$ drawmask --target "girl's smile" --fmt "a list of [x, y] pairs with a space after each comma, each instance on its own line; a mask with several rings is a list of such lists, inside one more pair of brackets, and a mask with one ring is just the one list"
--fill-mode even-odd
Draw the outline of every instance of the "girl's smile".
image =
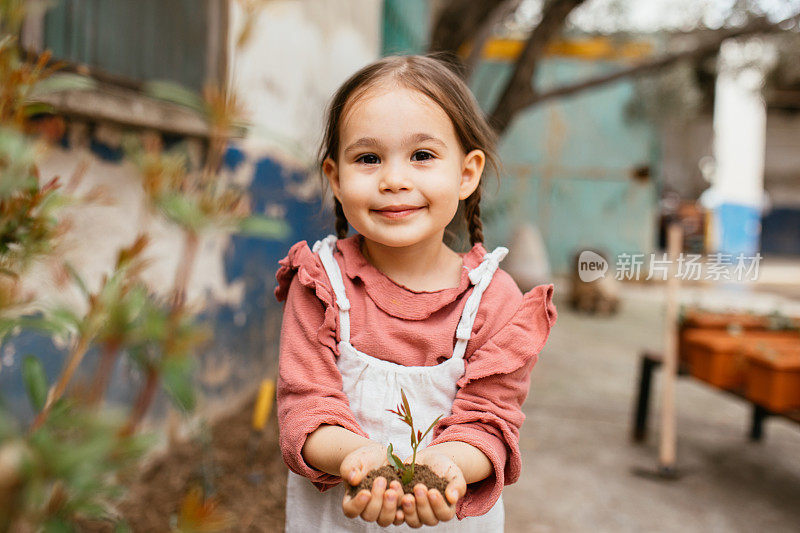
[[391, 219], [400, 219], [419, 212], [426, 208], [423, 206], [418, 207], [403, 205], [394, 205], [379, 209], [371, 210], [375, 213], [381, 216]]
[[430, 264], [442, 253], [444, 231], [457, 212], [459, 201], [468, 197], [478, 187], [485, 159], [481, 149], [464, 153], [452, 122], [446, 112], [429, 97], [417, 91], [400, 86], [374, 86], [348, 104], [341, 121], [339, 152], [335, 161], [329, 157], [323, 164], [323, 169], [348, 221], [380, 255], [379, 247], [387, 253], [403, 251], [405, 256], [413, 248], [419, 263]]

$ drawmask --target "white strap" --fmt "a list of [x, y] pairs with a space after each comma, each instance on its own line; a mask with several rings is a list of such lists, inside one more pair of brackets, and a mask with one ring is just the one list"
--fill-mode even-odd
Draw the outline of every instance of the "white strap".
[[486, 254], [479, 266], [470, 271], [469, 276], [470, 280], [475, 286], [472, 293], [468, 298], [462, 313], [456, 332], [457, 339], [452, 358], [463, 358], [467, 344], [471, 336], [472, 330], [482, 295], [490, 283], [494, 274], [499, 266], [500, 261], [507, 255], [508, 249], [501, 246]]
[[312, 248], [313, 252], [318, 254], [325, 270], [331, 282], [339, 309], [340, 325], [340, 340], [347, 342], [350, 340], [350, 326], [349, 315], [350, 303], [346, 296], [345, 289], [341, 273], [338, 264], [333, 256], [333, 251], [336, 245], [337, 237], [333, 233], [321, 240], [316, 241]]

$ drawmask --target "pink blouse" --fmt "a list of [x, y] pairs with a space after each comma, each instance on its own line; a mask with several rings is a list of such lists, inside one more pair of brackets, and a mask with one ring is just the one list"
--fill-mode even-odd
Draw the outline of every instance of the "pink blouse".
[[[433, 444], [449, 441], [462, 441], [477, 447], [490, 459], [494, 472], [484, 480], [471, 484], [456, 509], [459, 518], [484, 514], [495, 504], [504, 485], [516, 482], [520, 474], [519, 429], [525, 417], [520, 408], [528, 392], [531, 371], [558, 315], [552, 301], [553, 285], [540, 285], [523, 294], [508, 273], [499, 268], [482, 297], [465, 355], [465, 374], [459, 381], [451, 415], [442, 418], [433, 431]], [[275, 297], [285, 302], [281, 333], [277, 403], [281, 453], [289, 469], [310, 479], [322, 492], [340, 483], [342, 478], [319, 471], [307, 464], [300, 453], [308, 435], [322, 424], [338, 425], [368, 438], [351, 413], [336, 364], [339, 340], [338, 309], [330, 282], [317, 255], [312, 252], [305, 240], [292, 245], [276, 274]], [[452, 355], [457, 324], [472, 288], [467, 271], [478, 266], [487, 250], [478, 242], [469, 252], [461, 254], [464, 266], [458, 287], [432, 291], [415, 291], [393, 281], [365, 259], [361, 252], [362, 235], [356, 234], [338, 241], [338, 250], [334, 254], [342, 272], [346, 293], [350, 302], [351, 344], [361, 351], [400, 365], [437, 365]]]

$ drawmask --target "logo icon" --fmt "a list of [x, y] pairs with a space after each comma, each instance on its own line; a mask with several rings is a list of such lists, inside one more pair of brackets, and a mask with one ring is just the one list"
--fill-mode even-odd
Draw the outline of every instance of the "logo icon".
[[608, 263], [601, 255], [589, 250], [585, 250], [580, 253], [578, 260], [578, 273], [581, 281], [588, 283], [604, 277], [608, 269]]

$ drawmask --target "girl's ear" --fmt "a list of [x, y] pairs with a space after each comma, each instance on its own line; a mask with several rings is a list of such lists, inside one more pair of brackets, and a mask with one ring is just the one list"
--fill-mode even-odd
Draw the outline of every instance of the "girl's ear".
[[331, 158], [327, 157], [322, 164], [322, 171], [329, 182], [333, 193], [336, 198], [339, 199], [339, 176], [337, 163]]
[[479, 149], [475, 149], [466, 154], [464, 160], [462, 167], [461, 181], [459, 195], [459, 199], [463, 200], [469, 197], [477, 188], [480, 182], [486, 159], [485, 153]]

